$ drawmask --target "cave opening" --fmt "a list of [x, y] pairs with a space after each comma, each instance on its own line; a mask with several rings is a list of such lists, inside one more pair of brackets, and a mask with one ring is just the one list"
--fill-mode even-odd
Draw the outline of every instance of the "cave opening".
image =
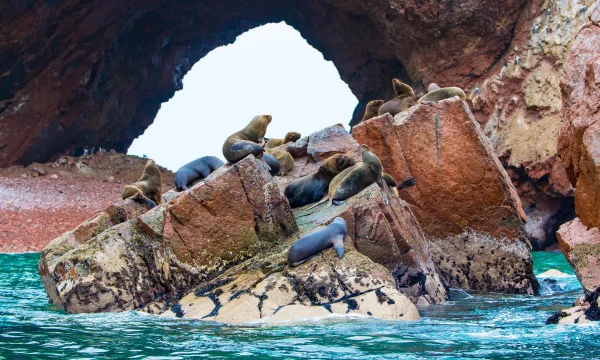
[[149, 157], [173, 171], [190, 161], [200, 157], [210, 155], [222, 158], [221, 145], [228, 136], [244, 127], [257, 114], [271, 114], [273, 118], [266, 137], [281, 138], [289, 131], [300, 132], [304, 137], [327, 126], [341, 123], [347, 126], [358, 101], [341, 77], [332, 61], [326, 61], [319, 51], [307, 43], [297, 30], [283, 22], [256, 27], [238, 36], [234, 43], [214, 49], [196, 63], [183, 79], [183, 87], [167, 102], [163, 103], [154, 120], [144, 133], [135, 139], [128, 150], [128, 154]]

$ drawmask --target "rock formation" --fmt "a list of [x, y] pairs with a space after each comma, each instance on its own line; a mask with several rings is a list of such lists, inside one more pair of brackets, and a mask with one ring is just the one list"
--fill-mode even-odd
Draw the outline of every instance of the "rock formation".
[[530, 1], [525, 4], [515, 27], [513, 39], [499, 62], [494, 65], [486, 75], [478, 79], [469, 90], [469, 98], [474, 115], [480, 123], [511, 178], [523, 203], [528, 219], [526, 230], [535, 249], [542, 249], [556, 242], [555, 232], [561, 224], [574, 218], [573, 191], [564, 168], [557, 155], [557, 139], [561, 125], [561, 113], [562, 107], [560, 81], [561, 71], [569, 50], [580, 27], [586, 22], [585, 10], [594, 0], [562, 1], [551, 0], [547, 1]]
[[393, 95], [389, 80], [396, 76], [410, 82], [421, 80], [427, 83], [439, 77], [451, 83], [463, 85], [486, 72], [490, 65], [499, 60], [508, 43], [525, 0], [496, 1], [486, 0], [466, 0], [459, 7], [452, 3], [427, 0], [365, 2], [356, 0], [303, 2], [265, 0], [251, 3], [201, 3], [189, 0], [132, 3], [95, 0], [85, 3], [77, 1], [40, 1], [25, 0], [0, 4], [0, 120], [3, 130], [0, 136], [0, 167], [46, 161], [54, 154], [88, 146], [98, 146], [123, 152], [152, 122], [160, 106], [182, 88], [182, 78], [195, 63], [215, 48], [233, 42], [239, 34], [266, 23], [284, 21], [294, 27], [329, 60], [333, 61], [342, 77], [362, 104], [374, 99]]
[[425, 103], [414, 106], [393, 118], [387, 114], [362, 123], [355, 128], [353, 134], [358, 142], [367, 144], [381, 159], [384, 169], [396, 179], [416, 178], [416, 186], [401, 191], [401, 197], [409, 203], [425, 234], [435, 263], [443, 279], [448, 286], [474, 290], [532, 294], [537, 293], [539, 285], [533, 274], [530, 247], [523, 225], [525, 218], [519, 199], [513, 186], [488, 141], [465, 103], [456, 98], [433, 103]]
[[579, 323], [591, 320], [600, 320], [600, 312], [598, 308], [598, 299], [600, 280], [600, 116], [600, 5], [597, 1], [588, 11], [588, 23], [580, 29], [568, 54], [561, 78], [561, 86], [564, 106], [562, 114], [563, 120], [558, 145], [560, 155], [570, 180], [576, 189], [575, 198], [575, 208], [578, 218], [561, 226], [558, 232], [559, 243], [567, 259], [573, 268], [586, 293], [585, 299], [577, 303], [575, 307], [556, 314], [547, 321], [551, 323]]
[[[380, 188], [375, 184], [352, 199], [356, 204], [339, 209], [351, 228], [346, 243], [347, 253], [339, 260], [332, 248], [296, 268], [286, 267], [287, 251], [292, 242], [334, 219], [333, 214], [321, 211], [309, 215], [319, 220], [299, 220], [300, 228], [287, 202], [264, 162], [249, 157], [232, 166], [223, 167], [183, 193], [167, 192], [164, 196], [165, 203], [147, 212], [137, 203], [127, 200], [115, 205], [74, 230], [54, 240], [42, 253], [39, 267], [45, 288], [53, 303], [71, 313], [136, 310], [160, 314], [230, 323], [294, 320], [340, 314], [361, 315], [393, 320], [418, 320], [420, 315], [411, 300], [422, 303], [443, 302], [447, 295], [429, 258], [423, 259], [428, 253], [417, 223], [407, 206], [396, 199], [393, 207], [382, 211], [393, 218], [393, 234], [383, 228], [386, 223], [376, 210], [386, 206]], [[383, 229], [373, 229], [396, 258], [395, 271], [390, 272], [390, 259], [382, 266], [370, 259], [374, 251], [362, 252], [357, 248], [368, 242], [357, 226], [369, 216]], [[352, 209], [372, 212], [356, 220]], [[324, 134], [309, 137], [317, 148]], [[358, 147], [346, 133], [346, 144]], [[325, 134], [337, 133], [334, 127], [324, 130]], [[395, 196], [387, 188], [385, 197]]]

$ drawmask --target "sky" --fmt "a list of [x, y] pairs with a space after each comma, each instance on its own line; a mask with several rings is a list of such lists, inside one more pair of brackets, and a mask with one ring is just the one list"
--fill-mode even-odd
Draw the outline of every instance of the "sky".
[[154, 121], [143, 134], [134, 141], [128, 151], [130, 155], [146, 156], [172, 171], [200, 157], [211, 155], [224, 159], [221, 150], [222, 145], [227, 137], [246, 126], [255, 115], [268, 114], [274, 116], [267, 130], [267, 137], [282, 138], [288, 131], [296, 131], [305, 136], [331, 125], [342, 122], [346, 129], [358, 100], [343, 81], [333, 63], [325, 60], [320, 52], [309, 45], [296, 30], [282, 22], [258, 27], [240, 35], [233, 44], [215, 49], [195, 64], [183, 80], [183, 89], [177, 92], [171, 100], [163, 104]]

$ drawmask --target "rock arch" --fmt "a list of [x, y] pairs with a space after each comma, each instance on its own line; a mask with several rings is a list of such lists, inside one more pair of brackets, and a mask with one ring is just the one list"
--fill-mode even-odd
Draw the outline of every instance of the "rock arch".
[[347, 83], [359, 101], [355, 114], [358, 118], [365, 103], [374, 98], [387, 98], [391, 96], [390, 78], [398, 77], [417, 86], [435, 80], [439, 83], [468, 86], [498, 60], [509, 43], [517, 18], [526, 0], [493, 1], [489, 0], [376, 0], [367, 2], [356, 0], [299, 0], [230, 1], [166, 0], [133, 2], [112, 0], [23, 0], [0, 4], [0, 167], [46, 160], [56, 153], [86, 145], [92, 145], [124, 151], [152, 122], [160, 106], [182, 88], [182, 79], [192, 65], [216, 47], [233, 42], [239, 34], [266, 23], [284, 21], [297, 29], [308, 42], [335, 64], [343, 81]]

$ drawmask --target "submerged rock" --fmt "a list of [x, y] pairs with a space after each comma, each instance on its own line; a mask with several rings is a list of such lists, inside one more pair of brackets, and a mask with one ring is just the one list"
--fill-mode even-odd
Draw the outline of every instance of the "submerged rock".
[[522, 223], [526, 218], [515, 189], [489, 143], [465, 103], [456, 98], [433, 103], [418, 104], [392, 118], [388, 114], [363, 122], [353, 130], [354, 137], [361, 143], [367, 144], [380, 158], [386, 171], [399, 180], [411, 177], [416, 178], [416, 186], [401, 191], [400, 196], [408, 202], [422, 227], [435, 263], [443, 279], [448, 286], [474, 290], [532, 294], [537, 293], [539, 285], [533, 273], [530, 245]]

